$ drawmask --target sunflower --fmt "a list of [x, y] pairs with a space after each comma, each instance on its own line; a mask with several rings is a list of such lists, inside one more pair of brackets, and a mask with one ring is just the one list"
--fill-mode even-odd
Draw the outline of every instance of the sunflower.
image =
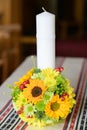
[[46, 89], [46, 88], [43, 81], [38, 79], [33, 79], [35, 80], [30, 80], [30, 84], [27, 84], [25, 89], [23, 90], [23, 94], [26, 99], [27, 97], [29, 104], [31, 102], [35, 104], [40, 100], [41, 100]]
[[67, 96], [63, 102], [61, 99], [61, 97], [60, 99], [58, 95], [54, 95], [52, 98], [52, 100], [47, 103], [45, 110], [46, 115], [49, 115], [47, 116], [53, 118], [57, 120], [60, 118], [58, 117], [65, 118], [67, 118], [65, 117], [69, 114], [70, 110], [70, 107], [71, 109], [70, 104], [68, 99]]

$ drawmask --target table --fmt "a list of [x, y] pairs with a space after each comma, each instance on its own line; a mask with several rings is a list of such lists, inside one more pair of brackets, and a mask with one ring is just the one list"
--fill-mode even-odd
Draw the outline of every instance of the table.
[[[64, 70], [62, 73], [65, 77], [70, 79], [71, 84], [74, 88], [74, 90], [76, 94], [76, 104], [73, 109], [72, 113], [67, 117], [67, 119], [60, 123], [52, 127], [48, 127], [42, 128], [39, 129], [42, 130], [87, 130], [87, 60], [86, 58], [68, 57], [56, 57], [56, 67], [64, 66]], [[21, 64], [7, 79], [0, 87], [0, 130], [40, 130], [38, 129], [40, 128], [34, 128], [31, 126], [28, 127], [27, 124], [20, 120], [18, 116], [13, 107], [11, 97], [11, 90], [7, 87], [9, 84], [13, 84], [16, 81], [22, 76], [31, 68], [33, 67], [32, 56], [28, 56]], [[36, 62], [36, 56], [34, 56], [35, 60], [35, 64]]]

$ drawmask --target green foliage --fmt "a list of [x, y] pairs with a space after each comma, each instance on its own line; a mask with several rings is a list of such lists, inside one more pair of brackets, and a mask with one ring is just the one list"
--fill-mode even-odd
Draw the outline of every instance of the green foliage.
[[40, 119], [40, 120], [44, 118], [45, 114], [43, 111], [37, 111], [35, 114], [36, 118]]
[[56, 78], [58, 84], [56, 85], [65, 84], [65, 80], [66, 81], [64, 77], [63, 76], [59, 74]]
[[45, 107], [44, 101], [40, 101], [36, 103], [35, 108], [39, 111], [44, 111]]
[[38, 73], [42, 71], [41, 70], [37, 68], [34, 68], [34, 73]]
[[60, 74], [57, 78], [57, 90], [56, 88], [55, 94], [61, 95], [66, 91], [65, 82], [66, 82], [65, 78], [61, 75]]
[[16, 101], [18, 97], [18, 95], [19, 95], [21, 91], [19, 87], [16, 87], [12, 89], [12, 93], [13, 101]]

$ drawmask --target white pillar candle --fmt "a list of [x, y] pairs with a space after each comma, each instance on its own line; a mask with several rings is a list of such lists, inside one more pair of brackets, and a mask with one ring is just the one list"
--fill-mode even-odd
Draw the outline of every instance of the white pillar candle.
[[37, 47], [37, 67], [41, 69], [48, 68], [48, 67], [55, 68], [55, 15], [50, 13], [46, 11], [45, 11], [41, 13], [36, 16], [36, 31]]

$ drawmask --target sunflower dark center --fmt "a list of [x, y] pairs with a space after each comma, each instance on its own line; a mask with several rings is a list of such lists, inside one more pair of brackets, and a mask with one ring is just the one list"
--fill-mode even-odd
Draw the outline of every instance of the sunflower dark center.
[[36, 97], [42, 94], [42, 89], [40, 87], [36, 86], [32, 89], [32, 96], [35, 97]]
[[51, 110], [55, 111], [58, 110], [60, 105], [56, 102], [52, 102], [54, 103], [51, 103]]

